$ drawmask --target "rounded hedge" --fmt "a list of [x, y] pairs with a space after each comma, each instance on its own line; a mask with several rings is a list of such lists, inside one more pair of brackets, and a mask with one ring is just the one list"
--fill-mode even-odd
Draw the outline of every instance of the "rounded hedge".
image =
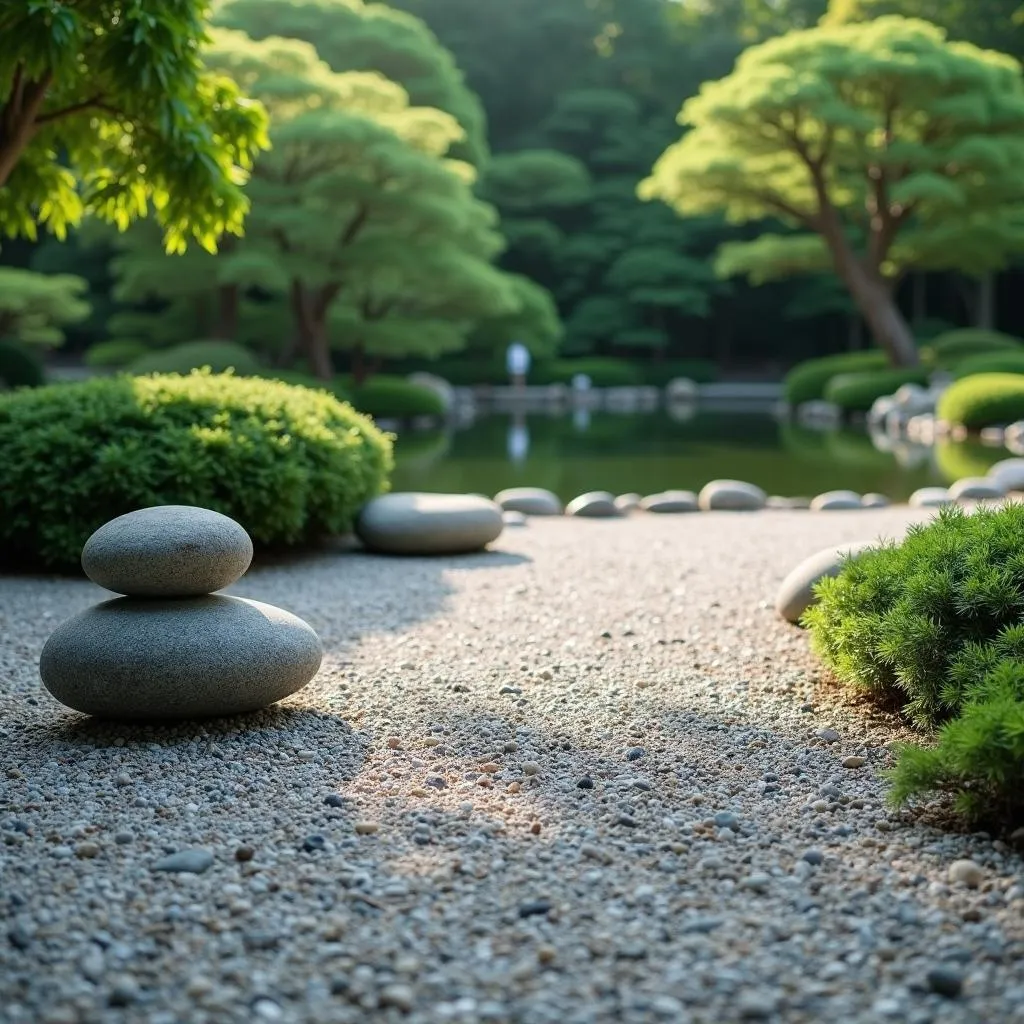
[[432, 389], [409, 381], [403, 378], [377, 374], [358, 386], [349, 378], [340, 378], [337, 383], [358, 411], [377, 418], [408, 419], [421, 416], [438, 417], [446, 415], [444, 400]]
[[130, 339], [112, 339], [107, 341], [99, 342], [87, 349], [84, 355], [84, 361], [87, 366], [97, 369], [121, 368], [147, 355], [150, 351], [149, 347], [143, 342]]
[[217, 510], [239, 521], [260, 546], [293, 545], [348, 531], [363, 503], [385, 490], [392, 463], [391, 439], [364, 417], [330, 395], [277, 382], [202, 371], [187, 375], [105, 378], [0, 395], [0, 559], [61, 570], [77, 567], [84, 540], [104, 522], [134, 509], [161, 504], [197, 505]]
[[1007, 373], [983, 373], [969, 376], [954, 382], [939, 398], [936, 411], [938, 418], [954, 424], [961, 424], [971, 430], [978, 430], [987, 426], [1004, 425], [1024, 419], [1024, 375]]
[[1004, 351], [988, 353], [973, 356], [957, 363], [953, 371], [954, 378], [958, 379], [982, 373], [1007, 373], [1024, 374], [1024, 347], [1018, 351]]
[[950, 369], [955, 368], [960, 361], [973, 356], [1004, 351], [1024, 350], [1024, 344], [1018, 339], [1000, 332], [975, 328], [967, 328], [945, 332], [932, 339], [926, 347], [922, 349], [922, 356], [929, 364]]
[[208, 367], [216, 373], [232, 370], [239, 376], [256, 376], [262, 372], [261, 362], [244, 346], [233, 342], [218, 340], [200, 340], [185, 343], [156, 351], [149, 352], [130, 363], [127, 368], [131, 374], [169, 373], [186, 374], [193, 370]]
[[893, 395], [902, 385], [910, 383], [926, 386], [929, 380], [929, 371], [922, 369], [890, 369], [840, 374], [830, 379], [824, 391], [824, 399], [840, 407], [844, 412], [868, 412], [878, 398]]
[[890, 368], [890, 362], [886, 354], [880, 350], [869, 350], [864, 352], [846, 353], [809, 360], [795, 366], [787, 375], [784, 381], [784, 399], [793, 407], [807, 402], [823, 399], [829, 382], [835, 377], [844, 374], [884, 370]]

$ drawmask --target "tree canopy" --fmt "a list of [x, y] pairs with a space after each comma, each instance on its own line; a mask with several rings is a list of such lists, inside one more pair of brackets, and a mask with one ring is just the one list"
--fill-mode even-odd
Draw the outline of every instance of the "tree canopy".
[[208, 0], [163, 0], [156, 4], [138, 0], [54, 0], [0, 5], [0, 229], [9, 236], [35, 237], [38, 224], [62, 238], [87, 212], [122, 227], [152, 210], [163, 229], [168, 248], [182, 250], [190, 238], [211, 249], [224, 232], [239, 234], [248, 204], [242, 186], [256, 152], [266, 144], [266, 117], [259, 105], [245, 100], [233, 81], [204, 69], [199, 54], [205, 35]]
[[0, 339], [15, 339], [22, 342], [35, 344], [58, 345], [64, 340], [63, 327], [84, 320], [90, 314], [90, 307], [83, 297], [87, 289], [87, 282], [73, 275], [44, 274], [28, 270], [0, 267]]
[[[983, 254], [988, 266], [1001, 265], [1023, 248], [1024, 182], [1015, 169], [1024, 155], [1024, 81], [1014, 59], [964, 43], [948, 43], [942, 30], [926, 22], [893, 16], [862, 23], [826, 26], [788, 34], [746, 50], [729, 76], [707, 84], [684, 106], [680, 119], [690, 130], [662, 156], [639, 190], [643, 198], [664, 200], [685, 216], [723, 211], [735, 223], [772, 217], [810, 234], [759, 238], [746, 249], [744, 269], [766, 278], [788, 264], [803, 269], [832, 263], [875, 335], [896, 362], [914, 363], [916, 354], [912, 336], [892, 297], [893, 283], [909, 268], [925, 266], [977, 271]], [[729, 260], [736, 266], [739, 251], [733, 246]]]

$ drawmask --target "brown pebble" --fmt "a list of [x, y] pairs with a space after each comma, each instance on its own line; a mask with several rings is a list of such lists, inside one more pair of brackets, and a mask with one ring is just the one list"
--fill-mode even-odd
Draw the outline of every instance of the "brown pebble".
[[387, 740], [387, 745], [389, 749], [399, 749], [401, 745], [401, 739], [396, 736], [390, 736]]
[[517, 781], [510, 783], [507, 787], [507, 792], [515, 794], [521, 792], [521, 784]]
[[492, 774], [500, 771], [501, 767], [500, 765], [494, 762], [486, 762], [480, 766], [480, 771], [486, 773]]
[[75, 854], [80, 859], [92, 859], [99, 855], [99, 848], [96, 844], [89, 842], [84, 842], [79, 844], [75, 848]]
[[255, 852], [254, 848], [250, 846], [244, 845], [236, 848], [234, 856], [236, 860], [241, 863], [249, 862], [254, 858]]
[[553, 946], [545, 944], [538, 947], [537, 952], [538, 961], [543, 964], [551, 964], [557, 959], [557, 951]]
[[866, 758], [862, 756], [849, 756], [843, 760], [842, 764], [844, 768], [850, 769], [854, 769], [862, 767], [866, 764]]
[[531, 824], [530, 829], [530, 833], [534, 835], [540, 835], [542, 828], [541, 823], [536, 821]]
[[429, 795], [428, 791], [422, 788], [415, 788], [410, 791], [410, 796], [419, 797], [426, 797]]
[[442, 742], [440, 738], [433, 736], [429, 736], [424, 741], [424, 745], [428, 747], [435, 747], [439, 746]]

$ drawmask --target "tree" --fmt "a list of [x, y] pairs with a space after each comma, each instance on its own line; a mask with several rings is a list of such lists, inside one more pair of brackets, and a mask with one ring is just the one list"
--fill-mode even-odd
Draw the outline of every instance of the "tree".
[[372, 71], [403, 87], [411, 105], [437, 109], [451, 115], [463, 131], [453, 144], [450, 155], [478, 166], [485, 162], [488, 155], [486, 117], [478, 97], [468, 88], [454, 59], [420, 19], [381, 3], [366, 3], [362, 0], [217, 0], [213, 17], [216, 25], [245, 32], [254, 39], [262, 40], [275, 36], [301, 40], [315, 47], [321, 59], [335, 72]]
[[86, 281], [72, 275], [48, 275], [28, 270], [0, 267], [0, 339], [16, 339], [21, 342], [50, 345], [59, 345], [64, 339], [62, 327], [85, 319], [90, 313], [89, 303], [83, 299], [88, 287]]
[[664, 200], [684, 215], [723, 211], [736, 223], [771, 217], [818, 236], [816, 241], [805, 234], [752, 243], [771, 264], [798, 254], [803, 264], [814, 247], [831, 262], [877, 341], [897, 364], [912, 365], [918, 360], [912, 334], [894, 299], [894, 288], [907, 268], [924, 265], [963, 268], [962, 238], [970, 241], [967, 260], [979, 254], [978, 238], [985, 238], [989, 265], [1003, 265], [1011, 254], [1024, 248], [1024, 183], [1014, 169], [1024, 155], [1024, 86], [1019, 65], [1011, 58], [963, 43], [949, 44], [942, 29], [921, 21], [887, 16], [870, 22], [811, 29], [768, 41], [745, 52], [729, 77], [706, 85], [684, 107], [680, 118], [691, 130], [659, 159], [651, 176], [639, 186], [642, 198]]
[[35, 237], [38, 223], [61, 238], [87, 212], [122, 227], [153, 209], [170, 249], [182, 250], [190, 238], [211, 249], [223, 232], [240, 233], [247, 204], [241, 187], [256, 152], [266, 144], [265, 115], [260, 106], [243, 99], [233, 81], [204, 71], [199, 57], [209, 5], [207, 0], [164, 0], [156, 4], [138, 0], [36, 1], [4, 4], [0, 10], [0, 192], [0, 228], [9, 236]]

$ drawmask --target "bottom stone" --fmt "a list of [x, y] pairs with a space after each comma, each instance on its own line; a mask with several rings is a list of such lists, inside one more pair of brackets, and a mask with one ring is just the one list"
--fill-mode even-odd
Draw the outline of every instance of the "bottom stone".
[[70, 708], [95, 716], [123, 720], [172, 720], [237, 714], [263, 708], [299, 690], [311, 680], [320, 667], [323, 651], [318, 635], [298, 617], [277, 607], [250, 600], [218, 595], [197, 598], [160, 600], [121, 598], [101, 603], [62, 623], [46, 642], [39, 662], [43, 684], [56, 699]]

